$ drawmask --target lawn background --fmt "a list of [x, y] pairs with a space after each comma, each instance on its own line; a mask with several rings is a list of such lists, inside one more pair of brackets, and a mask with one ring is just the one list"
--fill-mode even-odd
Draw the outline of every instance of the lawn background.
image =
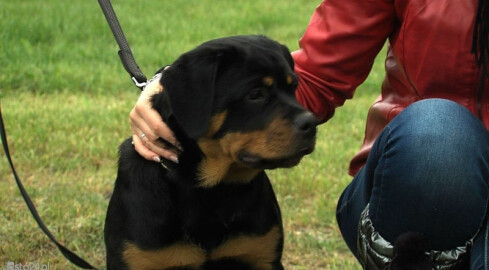
[[[139, 94], [123, 69], [117, 54], [117, 46], [96, 0], [3, 0], [0, 4], [0, 99], [12, 155], [19, 173], [41, 216], [58, 239], [93, 264], [104, 270], [105, 260], [102, 232], [105, 213], [116, 172], [117, 148], [119, 143], [130, 134], [128, 115]], [[333, 119], [320, 127], [316, 151], [294, 169], [270, 171], [270, 175], [282, 209], [286, 236], [284, 263], [287, 269], [360, 269], [341, 238], [334, 216], [337, 198], [351, 179], [347, 174], [349, 160], [361, 145], [367, 109], [378, 94], [383, 72], [383, 53], [381, 53], [369, 78], [358, 90], [354, 100], [337, 111]], [[298, 49], [298, 41], [319, 1], [301, 0], [276, 1], [268, 0], [253, 1], [239, 0], [113, 0], [114, 7], [140, 67], [149, 76], [160, 67], [171, 63], [180, 54], [209, 39], [235, 34], [264, 34], [285, 44], [292, 50]], [[0, 152], [0, 267], [5, 267], [8, 261], [19, 263], [50, 263], [50, 269], [74, 269], [40, 230], [30, 215], [16, 187], [3, 152]]]

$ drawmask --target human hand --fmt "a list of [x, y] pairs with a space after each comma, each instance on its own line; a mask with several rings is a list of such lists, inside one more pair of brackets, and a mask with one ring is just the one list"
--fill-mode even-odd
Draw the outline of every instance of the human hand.
[[157, 162], [161, 161], [160, 157], [170, 160], [178, 164], [178, 153], [174, 150], [167, 149], [161, 144], [157, 142], [158, 138], [161, 138], [173, 145], [178, 149], [180, 149], [179, 143], [176, 139], [173, 133], [163, 121], [158, 112], [152, 108], [150, 100], [153, 95], [163, 91], [163, 87], [158, 80], [153, 80], [145, 87], [130, 114], [130, 122], [133, 135], [132, 136], [134, 146], [136, 151], [147, 160], [151, 160]]

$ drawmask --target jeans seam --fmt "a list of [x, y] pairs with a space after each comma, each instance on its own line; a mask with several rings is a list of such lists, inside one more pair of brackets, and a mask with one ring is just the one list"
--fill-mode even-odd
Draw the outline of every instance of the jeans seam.
[[[386, 154], [386, 150], [384, 150], [391, 146], [391, 128], [388, 126], [385, 127], [387, 133], [387, 141], [382, 152], [382, 154], [381, 158], [384, 158], [384, 162], [380, 179], [379, 178], [380, 184], [380, 188], [379, 197], [376, 209], [375, 210], [376, 215], [375, 219], [375, 223], [373, 219], [372, 221], [373, 223], [378, 224], [379, 215], [379, 211], [382, 201], [383, 186], [384, 176], [386, 166], [388, 158], [387, 158]], [[377, 230], [378, 232], [378, 227]]]
[[352, 201], [359, 188], [355, 188], [349, 199], [342, 204], [341, 205], [336, 212], [339, 213]]

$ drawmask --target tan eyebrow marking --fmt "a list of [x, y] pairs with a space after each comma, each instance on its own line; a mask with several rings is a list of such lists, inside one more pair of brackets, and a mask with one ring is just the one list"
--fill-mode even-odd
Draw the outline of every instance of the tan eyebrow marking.
[[288, 85], [289, 83], [289, 85], [293, 83], [294, 80], [293, 76], [289, 74], [289, 75], [286, 76], [286, 81]]
[[274, 82], [274, 80], [271, 76], [267, 76], [263, 78], [263, 83], [267, 86], [272, 86]]

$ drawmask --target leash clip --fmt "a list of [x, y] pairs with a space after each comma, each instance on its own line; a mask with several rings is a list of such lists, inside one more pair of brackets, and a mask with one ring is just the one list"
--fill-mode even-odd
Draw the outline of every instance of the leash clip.
[[134, 76], [130, 78], [132, 79], [132, 80], [135, 85], [142, 90], [144, 89], [144, 88], [148, 83], [148, 81], [144, 82], [141, 83], [137, 81], [137, 80]]
[[158, 72], [150, 79], [143, 83], [138, 83], [135, 77], [132, 77], [132, 79], [136, 86], [140, 88], [143, 92], [144, 90], [144, 88], [152, 82], [156, 80], [160, 80], [162, 76], [162, 73], [160, 72]]

